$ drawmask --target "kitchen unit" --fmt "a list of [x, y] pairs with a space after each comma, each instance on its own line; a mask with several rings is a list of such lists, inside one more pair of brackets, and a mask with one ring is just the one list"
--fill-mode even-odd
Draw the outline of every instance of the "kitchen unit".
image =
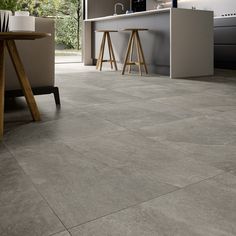
[[236, 16], [229, 16], [223, 17], [215, 17], [214, 22], [214, 34], [215, 62], [215, 67], [220, 68], [232, 69], [236, 69]]
[[203, 76], [213, 75], [213, 52], [214, 48], [213, 35], [213, 12], [209, 11], [171, 8], [164, 8], [166, 9], [152, 10], [141, 12], [111, 16], [101, 17], [84, 20], [84, 45], [83, 58], [85, 65], [94, 65], [98, 56], [99, 46], [100, 46], [102, 34], [96, 33], [94, 31], [105, 29], [116, 30], [119, 32], [111, 35], [118, 64], [123, 65], [125, 52], [128, 43], [129, 33], [122, 31], [126, 28], [146, 28], [150, 31], [140, 34], [144, 50], [145, 56], [149, 71], [152, 73], [167, 75], [173, 78]]

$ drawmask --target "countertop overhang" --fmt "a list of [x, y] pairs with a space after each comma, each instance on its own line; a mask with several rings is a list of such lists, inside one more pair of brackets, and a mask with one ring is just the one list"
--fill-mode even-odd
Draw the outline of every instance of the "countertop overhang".
[[93, 18], [85, 20], [83, 21], [88, 22], [101, 21], [108, 20], [112, 20], [122, 18], [127, 18], [137, 16], [141, 16], [145, 15], [156, 14], [166, 12], [170, 12], [171, 8], [162, 8], [164, 9], [159, 9], [146, 11], [133, 13], [123, 14], [116, 15], [104, 16], [106, 17]]

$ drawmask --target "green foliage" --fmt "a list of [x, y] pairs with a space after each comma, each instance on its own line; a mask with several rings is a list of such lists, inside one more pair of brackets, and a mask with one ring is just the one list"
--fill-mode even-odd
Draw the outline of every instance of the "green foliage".
[[81, 32], [80, 26], [81, 6], [81, 0], [44, 0], [44, 4], [40, 4], [40, 9], [39, 9], [41, 17], [42, 16], [53, 16], [55, 17], [56, 25], [56, 43], [65, 45], [66, 48], [71, 48], [73, 49], [80, 48], [80, 38], [79, 36]]
[[58, 18], [56, 21], [56, 30], [57, 28], [56, 35], [56, 40], [57, 44], [61, 44], [65, 45], [66, 48], [74, 49], [78, 47], [77, 36], [77, 20], [73, 18], [68, 16], [63, 18]]
[[81, 5], [81, 0], [37, 0], [39, 1], [31, 0], [0, 0], [0, 9], [13, 11], [20, 10], [25, 10], [29, 11], [31, 15], [37, 16], [48, 17], [46, 16], [54, 17], [56, 22], [56, 43], [60, 44], [64, 44], [68, 48], [80, 48], [80, 43], [79, 36], [81, 31], [80, 27]]
[[3, 10], [8, 10], [15, 11], [17, 7], [18, 0], [1, 0], [0, 3], [0, 9]]

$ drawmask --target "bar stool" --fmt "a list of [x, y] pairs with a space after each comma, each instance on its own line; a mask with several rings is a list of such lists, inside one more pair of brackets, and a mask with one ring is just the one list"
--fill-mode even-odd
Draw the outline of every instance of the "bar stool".
[[[132, 28], [128, 29], [124, 29], [124, 31], [131, 31], [131, 33], [127, 49], [124, 63], [123, 68], [122, 75], [126, 74], [125, 73], [126, 66], [129, 66], [128, 71], [129, 74], [131, 70], [131, 65], [137, 65], [139, 68], [139, 72], [141, 76], [142, 74], [142, 70], [141, 65], [143, 65], [145, 70], [146, 74], [148, 74], [147, 66], [146, 64], [144, 55], [140, 39], [139, 35], [139, 31], [146, 31], [149, 29], [137, 28]], [[137, 59], [139, 61], [132, 61], [133, 52], [134, 44], [136, 45]]]
[[[119, 31], [111, 30], [97, 30], [94, 32], [102, 32], [103, 34], [102, 40], [100, 48], [99, 55], [97, 60], [96, 69], [99, 69], [101, 72], [102, 68], [103, 62], [110, 62], [111, 66], [111, 69], [113, 69], [113, 62], [114, 64], [115, 69], [117, 72], [117, 65], [113, 49], [111, 38], [110, 36], [110, 32], [117, 32]], [[110, 60], [104, 60], [104, 53], [106, 41], [107, 40], [109, 54]]]

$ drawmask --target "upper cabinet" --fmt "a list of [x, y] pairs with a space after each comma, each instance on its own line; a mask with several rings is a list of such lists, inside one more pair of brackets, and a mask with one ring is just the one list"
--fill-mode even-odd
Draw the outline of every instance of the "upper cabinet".
[[109, 16], [114, 14], [114, 7], [117, 2], [122, 3], [124, 6], [124, 10], [123, 12], [121, 8], [117, 9], [117, 12], [120, 14], [125, 13], [129, 8], [129, 0], [86, 0], [85, 3], [85, 15], [86, 19], [88, 19], [100, 17]]

